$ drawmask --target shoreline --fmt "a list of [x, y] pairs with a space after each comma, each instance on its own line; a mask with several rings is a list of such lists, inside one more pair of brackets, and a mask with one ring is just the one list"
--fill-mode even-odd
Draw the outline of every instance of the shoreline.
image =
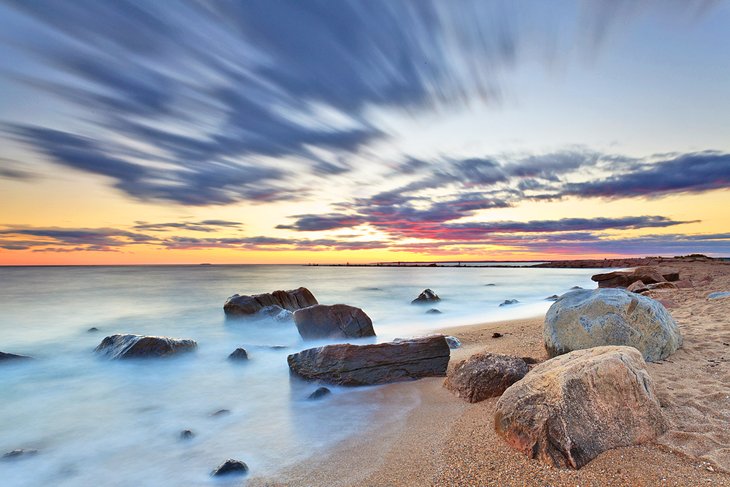
[[[378, 411], [373, 418], [371, 428], [338, 444], [323, 454], [281, 470], [270, 476], [253, 476], [247, 485], [328, 485], [333, 486], [372, 485], [574, 485], [730, 485], [730, 358], [730, 329], [726, 317], [730, 315], [730, 299], [708, 301], [707, 293], [730, 289], [730, 266], [707, 262], [684, 262], [679, 266], [681, 274], [697, 284], [689, 289], [652, 291], [651, 297], [662, 300], [680, 325], [685, 341], [682, 348], [663, 362], [646, 364], [656, 384], [658, 395], [670, 427], [656, 442], [606, 451], [580, 470], [559, 469], [542, 464], [510, 449], [493, 431], [493, 412], [498, 397], [471, 404], [457, 398], [441, 386], [444, 378], [431, 378], [377, 387]], [[450, 366], [478, 351], [487, 351], [543, 360], [547, 359], [542, 340], [543, 315], [531, 318], [456, 326], [438, 331], [461, 339], [462, 347], [452, 351]], [[418, 404], [400, 417], [388, 417], [388, 413], [405, 398], [418, 398]], [[502, 334], [501, 338], [491, 338], [494, 331]]]

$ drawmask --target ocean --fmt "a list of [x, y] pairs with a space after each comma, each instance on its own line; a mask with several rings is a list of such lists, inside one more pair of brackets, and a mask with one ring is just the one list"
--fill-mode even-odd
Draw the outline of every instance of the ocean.
[[[0, 459], [0, 483], [4, 486], [181, 486], [211, 485], [210, 471], [229, 457], [246, 461], [253, 475], [268, 474], [322, 453], [366, 428], [380, 406], [378, 387], [350, 388], [331, 387], [333, 394], [321, 401], [305, 400], [318, 386], [289, 376], [286, 355], [328, 342], [301, 340], [293, 323], [270, 319], [228, 319], [221, 306], [232, 293], [252, 294], [306, 286], [322, 304], [346, 303], [361, 308], [372, 318], [378, 341], [428, 334], [452, 326], [534, 316], [544, 313], [551, 304], [545, 297], [564, 293], [574, 286], [596, 287], [589, 277], [599, 270], [472, 267], [346, 267], [266, 265], [193, 266], [0, 267], [0, 351], [29, 355], [36, 360], [0, 363], [0, 454], [19, 448], [39, 450], [37, 454], [15, 459]], [[137, 361], [107, 361], [92, 351], [106, 335], [129, 333], [196, 339], [197, 352], [168, 359]], [[418, 395], [406, 393], [386, 414], [395, 419], [419, 405]], [[443, 299], [434, 306], [409, 304], [424, 288], [431, 288]], [[236, 364], [226, 358], [237, 346], [248, 350], [250, 361]], [[181, 430], [194, 431], [193, 439], [180, 439]], [[505, 299], [517, 299], [520, 303], [499, 307]], [[425, 314], [433, 306], [443, 314]], [[213, 414], [225, 408], [228, 414]]]

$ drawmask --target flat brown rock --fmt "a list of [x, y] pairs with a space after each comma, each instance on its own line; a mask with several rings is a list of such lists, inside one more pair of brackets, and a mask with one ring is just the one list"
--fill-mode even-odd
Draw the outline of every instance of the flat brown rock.
[[269, 293], [254, 295], [240, 295], [236, 294], [228, 298], [224, 305], [224, 312], [229, 315], [249, 315], [254, 314], [269, 306], [278, 306], [286, 310], [293, 311], [318, 304], [317, 300], [307, 288], [301, 287], [297, 289], [285, 291], [280, 290]]
[[472, 403], [479, 402], [491, 397], [499, 396], [510, 386], [525, 376], [529, 370], [527, 363], [522, 358], [506, 355], [484, 352], [473, 355], [467, 359], [459, 362], [448, 372], [444, 387], [467, 401]]
[[[628, 287], [636, 281], [641, 281], [646, 285], [662, 282], [667, 280], [658, 270], [652, 267], [642, 266], [629, 271], [615, 271], [607, 273], [596, 274], [590, 278], [597, 283], [599, 288]], [[669, 273], [670, 277], [674, 277], [674, 273]], [[677, 273], [676, 277], [679, 277]]]
[[354, 338], [375, 336], [372, 321], [362, 309], [342, 304], [330, 305], [323, 305], [319, 304], [295, 311], [293, 317], [298, 330], [303, 339], [338, 338]]

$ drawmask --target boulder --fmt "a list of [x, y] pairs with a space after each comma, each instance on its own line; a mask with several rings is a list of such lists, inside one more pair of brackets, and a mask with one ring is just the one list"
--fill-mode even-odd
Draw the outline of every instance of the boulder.
[[94, 351], [112, 359], [147, 358], [169, 356], [181, 353], [193, 351], [197, 348], [197, 344], [194, 340], [152, 336], [145, 336], [128, 334], [124, 335], [118, 334], [117, 335], [107, 336]]
[[294, 311], [294, 321], [301, 336], [305, 339], [340, 338], [355, 338], [375, 336], [371, 320], [362, 309], [344, 304], [328, 305], [319, 304]]
[[519, 303], [519, 301], [515, 299], [508, 299], [498, 305], [501, 307], [515, 304]]
[[15, 354], [10, 353], [0, 352], [0, 362], [4, 361], [19, 360], [27, 360], [33, 358], [28, 356]]
[[467, 359], [459, 362], [452, 368], [448, 372], [444, 383], [444, 387], [470, 403], [479, 402], [491, 397], [499, 396], [510, 386], [525, 376], [529, 370], [527, 363], [521, 358], [505, 355], [484, 352], [473, 355]]
[[440, 301], [440, 297], [434, 292], [430, 289], [426, 289], [420, 293], [418, 297], [412, 301], [412, 304], [421, 304], [435, 302]]
[[381, 384], [433, 376], [445, 376], [450, 354], [450, 350], [444, 335], [426, 337], [378, 344], [364, 345], [338, 344], [309, 349], [288, 356], [288, 364], [294, 374], [309, 380], [318, 380], [325, 383], [352, 386]]
[[317, 389], [309, 395], [307, 399], [310, 400], [316, 400], [321, 399], [331, 394], [331, 390], [326, 387], [320, 387]]
[[228, 459], [216, 468], [211, 474], [213, 476], [236, 475], [242, 475], [248, 472], [248, 466], [244, 462], [237, 460], [232, 459]]
[[639, 350], [647, 361], [658, 361], [667, 357], [682, 345], [682, 337], [674, 319], [660, 303], [648, 297], [630, 292], [624, 289], [599, 289], [592, 290], [578, 290], [567, 293], [552, 305], [546, 315], [544, 325], [544, 338], [546, 350], [551, 357], [575, 350], [608, 345], [620, 345], [633, 346]]
[[646, 370], [641, 354], [635, 348], [609, 346], [576, 351], [554, 358], [536, 366], [521, 380], [507, 389], [497, 402], [494, 420], [495, 430], [509, 445], [530, 457], [557, 467], [569, 467], [578, 469], [606, 450], [649, 442], [666, 431], [666, 425], [652, 380]]
[[306, 288], [301, 287], [295, 290], [283, 291], [282, 290], [256, 295], [241, 295], [235, 294], [227, 299], [224, 305], [224, 312], [229, 315], [251, 315], [259, 312], [264, 308], [271, 306], [277, 306], [285, 310], [294, 311], [306, 307], [319, 304], [312, 293]]
[[627, 287], [627, 290], [631, 292], [637, 293], [641, 293], [650, 290], [647, 286], [643, 281], [639, 280], [634, 282]]
[[230, 355], [229, 353], [228, 359], [232, 361], [246, 361], [249, 359], [247, 351], [243, 348], [236, 348]]
[[592, 280], [598, 283], [598, 287], [602, 288], [627, 287], [637, 281], [641, 281], [645, 284], [652, 284], [666, 281], [663, 275], [656, 269], [651, 267], [642, 266], [629, 271], [615, 271], [607, 273], [597, 274], [591, 277]]

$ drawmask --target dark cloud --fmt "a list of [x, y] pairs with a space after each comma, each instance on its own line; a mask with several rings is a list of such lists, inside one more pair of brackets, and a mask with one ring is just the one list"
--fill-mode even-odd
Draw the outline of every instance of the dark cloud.
[[242, 226], [242, 223], [223, 220], [203, 220], [194, 222], [175, 222], [159, 223], [137, 222], [133, 228], [137, 230], [157, 231], [186, 230], [200, 232], [213, 232], [218, 231], [224, 228], [237, 228]]
[[290, 225], [277, 225], [277, 229], [290, 229], [302, 231], [319, 231], [354, 227], [366, 222], [365, 218], [361, 217], [341, 214], [331, 214], [327, 215], [299, 215], [292, 217], [296, 219], [294, 224]]
[[8, 250], [22, 250], [69, 249], [73, 251], [115, 251], [130, 245], [154, 243], [154, 239], [146, 234], [111, 228], [83, 228], [79, 229], [61, 228], [38, 228], [23, 227], [19, 228], [6, 228], [0, 229], [0, 248]]

